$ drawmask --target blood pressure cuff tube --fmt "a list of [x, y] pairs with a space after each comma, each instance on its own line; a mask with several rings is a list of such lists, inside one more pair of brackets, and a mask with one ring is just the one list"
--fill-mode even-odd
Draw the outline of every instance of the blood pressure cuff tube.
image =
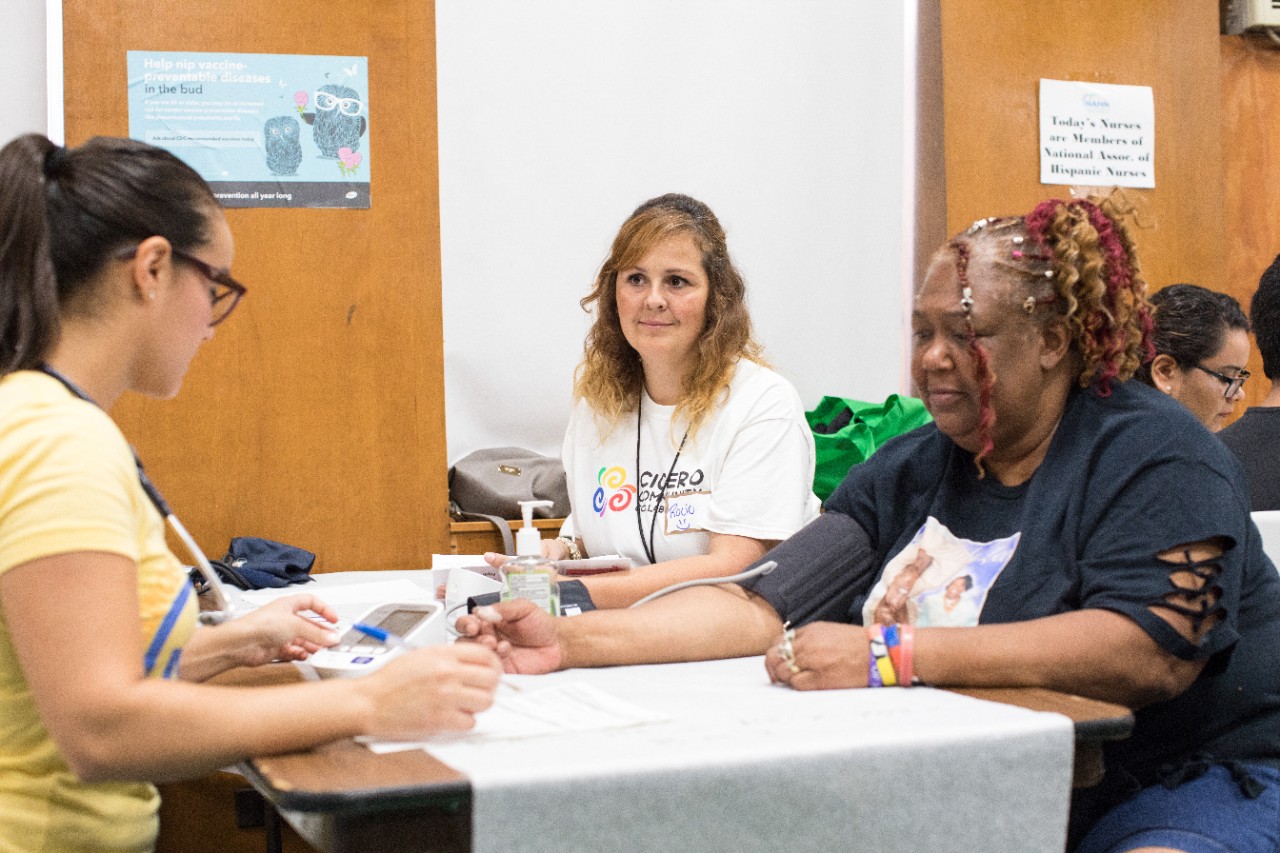
[[769, 573], [740, 582], [742, 587], [764, 598], [784, 620], [797, 627], [816, 621], [827, 621], [858, 624], [861, 620], [861, 606], [877, 575], [875, 553], [866, 532], [858, 522], [843, 513], [827, 512], [772, 549], [752, 567], [768, 560], [776, 561], [777, 567]]
[[[577, 580], [566, 580], [558, 583], [559, 592], [560, 616], [574, 615], [596, 609], [588, 590], [582, 582]], [[500, 600], [500, 593], [495, 592], [467, 597], [467, 613], [473, 612], [476, 607], [497, 604]]]

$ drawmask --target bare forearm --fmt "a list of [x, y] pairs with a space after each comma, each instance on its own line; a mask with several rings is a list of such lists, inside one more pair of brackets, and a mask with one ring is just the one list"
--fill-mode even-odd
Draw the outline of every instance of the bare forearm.
[[183, 650], [179, 668], [179, 675], [182, 680], [192, 682], [201, 682], [242, 664], [238, 643], [233, 636], [235, 623], [231, 622], [217, 627], [203, 626], [197, 629]]
[[945, 687], [1020, 686], [1043, 687], [1121, 704], [1135, 708], [1177, 695], [1194, 681], [1204, 662], [1185, 662], [1165, 652], [1133, 621], [1112, 611], [1084, 610], [1023, 622], [967, 628], [917, 629], [915, 643], [915, 673], [926, 683]]
[[705, 660], [760, 655], [781, 635], [781, 623], [775, 611], [763, 600], [734, 586], [714, 586], [683, 590], [634, 609], [602, 611], [557, 620], [557, 634], [564, 652], [563, 668]]
[[[363, 733], [395, 738], [417, 737], [429, 732], [466, 729], [474, 724], [474, 714], [490, 704], [500, 669], [494, 654], [480, 647], [434, 647], [406, 653], [366, 678], [263, 688], [223, 687], [144, 677], [140, 650], [143, 646], [136, 597], [137, 570], [131, 561], [114, 554], [74, 553], [35, 560], [0, 575], [0, 595], [16, 657], [43, 722], [68, 765], [85, 781], [160, 779], [191, 775], [247, 756], [293, 750]], [[326, 605], [306, 595], [289, 597], [215, 630], [214, 644], [200, 650], [192, 671], [197, 675], [238, 656], [225, 642], [245, 632], [257, 638], [255, 655], [289, 643], [301, 630], [316, 639], [330, 633], [295, 613], [306, 609], [331, 619], [336, 616]], [[89, 624], [66, 615], [90, 612], [96, 617]], [[63, 625], [62, 631], [48, 632], [51, 624]]]
[[728, 577], [741, 571], [764, 555], [774, 542], [724, 534], [712, 534], [709, 553], [665, 561], [632, 571], [589, 578], [584, 581], [597, 607], [604, 609], [627, 607], [652, 593], [675, 584], [695, 579]]
[[665, 562], [642, 568], [619, 573], [586, 578], [582, 579], [596, 606], [602, 609], [625, 608], [653, 592], [681, 582], [696, 578], [725, 576], [733, 574], [735, 570], [728, 570], [717, 560], [708, 554]]
[[164, 780], [200, 774], [250, 756], [288, 752], [362, 733], [364, 723], [373, 717], [366, 698], [348, 682], [335, 681], [262, 688], [219, 687], [150, 680], [138, 683], [99, 715], [82, 719], [82, 726], [76, 730], [77, 743], [65, 745], [64, 753], [75, 757], [72, 768], [88, 780]]

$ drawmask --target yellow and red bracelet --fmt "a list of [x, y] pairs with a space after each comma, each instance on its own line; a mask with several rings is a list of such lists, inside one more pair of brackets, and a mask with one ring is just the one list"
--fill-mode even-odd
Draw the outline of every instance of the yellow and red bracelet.
[[880, 625], [876, 624], [867, 628], [870, 652], [869, 656], [868, 687], [889, 687], [896, 686], [899, 680], [885, 642], [883, 631]]

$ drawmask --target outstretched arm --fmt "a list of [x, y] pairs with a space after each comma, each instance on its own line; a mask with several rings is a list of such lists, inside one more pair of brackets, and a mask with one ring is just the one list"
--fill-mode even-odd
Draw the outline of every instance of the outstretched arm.
[[634, 609], [599, 610], [572, 617], [554, 619], [527, 601], [514, 601], [483, 608], [458, 620], [460, 632], [498, 650], [506, 671], [531, 673], [581, 667], [706, 660], [763, 654], [781, 635], [781, 620], [765, 600], [732, 584], [683, 590]]
[[0, 601], [18, 661], [41, 718], [66, 762], [85, 781], [169, 779], [211, 770], [248, 756], [291, 751], [358, 734], [404, 739], [474, 726], [474, 714], [490, 705], [500, 672], [495, 656], [474, 644], [416, 650], [365, 678], [262, 688], [233, 688], [143, 677], [143, 640], [139, 626], [136, 564], [118, 554], [82, 552], [37, 559], [0, 574]]
[[[1026, 621], [969, 628], [928, 628], [915, 630], [914, 672], [925, 684], [954, 687], [1043, 687], [1138, 708], [1179, 695], [1192, 684], [1207, 662], [1204, 658], [1187, 660], [1170, 653], [1130, 617], [1105, 609], [1085, 609]], [[867, 686], [869, 644], [864, 627], [819, 623], [799, 629], [793, 644], [797, 672], [787, 667], [775, 648], [769, 651], [765, 664], [772, 678], [800, 689], [825, 689]], [[1221, 547], [1213, 543], [1197, 543], [1162, 553], [1159, 558], [1171, 569], [1171, 583], [1194, 596], [1215, 596], [1212, 586], [1191, 572], [1176, 567], [1188, 554], [1192, 560], [1211, 560], [1222, 556]], [[1212, 618], [1199, 621], [1168, 607], [1153, 605], [1149, 610], [1190, 643], [1197, 644], [1216, 623]]]
[[[190, 681], [203, 681], [229, 669], [240, 666], [257, 666], [276, 660], [303, 660], [319, 650], [336, 644], [339, 638], [330, 625], [338, 620], [337, 612], [309, 593], [284, 597], [228, 622], [198, 629], [183, 650], [179, 671], [180, 678]], [[327, 625], [308, 617], [307, 612], [323, 617]]]
[[695, 579], [725, 577], [738, 573], [761, 558], [776, 542], [728, 534], [710, 533], [709, 538], [709, 553], [665, 561], [638, 569], [580, 579], [587, 588], [595, 605], [602, 609], [627, 607], [649, 594], [677, 583]]

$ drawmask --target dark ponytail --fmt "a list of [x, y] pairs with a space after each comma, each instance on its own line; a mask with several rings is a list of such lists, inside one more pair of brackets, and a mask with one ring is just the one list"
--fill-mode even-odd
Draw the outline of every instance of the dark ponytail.
[[131, 139], [96, 137], [78, 148], [64, 149], [35, 133], [14, 139], [0, 151], [0, 277], [0, 375], [37, 366], [57, 341], [61, 312], [92, 310], [89, 287], [114, 252], [153, 236], [164, 236], [179, 251], [189, 251], [203, 245], [209, 237], [209, 213], [218, 206], [209, 188], [195, 171], [169, 152]]
[[48, 248], [48, 233], [44, 201], [45, 184], [44, 167], [47, 155], [55, 148], [44, 136], [32, 134], [17, 138], [0, 150], [0, 227], [0, 375], [35, 365], [56, 339], [58, 328], [58, 304], [56, 284]]

